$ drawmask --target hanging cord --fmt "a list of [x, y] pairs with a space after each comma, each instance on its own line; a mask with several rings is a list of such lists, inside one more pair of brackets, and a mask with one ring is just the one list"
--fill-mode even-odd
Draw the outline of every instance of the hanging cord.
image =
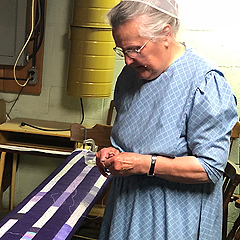
[[[30, 39], [32, 40], [30, 41], [34, 41], [33, 49], [33, 53], [32, 54], [28, 56], [28, 60], [34, 58], [32, 59], [36, 58], [36, 55], [40, 48], [43, 42], [44, 32], [44, 18], [45, 8], [45, 4], [44, 0], [42, 1], [38, 0], [36, 18], [36, 22], [34, 30], [34, 37]], [[40, 35], [40, 39], [38, 40], [39, 35]], [[33, 65], [34, 67], [34, 64]]]
[[38, 14], [36, 19], [38, 19], [35, 25], [34, 29], [36, 29], [39, 24], [40, 24], [41, 18], [41, 7], [40, 0], [37, 0], [37, 8], [38, 12], [37, 10]]
[[[41, 15], [40, 13], [41, 9], [39, 5], [39, 0], [36, 2], [36, 6], [35, 21], [35, 25], [34, 29], [33, 36], [30, 41], [33, 41], [33, 51], [34, 53], [37, 47], [39, 35], [39, 24], [41, 20]], [[35, 69], [36, 63], [36, 54], [34, 54], [32, 58], [32, 67], [34, 67]], [[28, 61], [30, 59], [29, 55], [28, 57]]]
[[81, 125], [83, 123], [84, 119], [84, 110], [82, 97], [81, 99], [80, 97], [80, 101], [82, 113], [82, 119], [80, 123]]
[[21, 88], [16, 99], [12, 101], [14, 101], [14, 102], [9, 111], [7, 114], [8, 118], [11, 120], [10, 114], [13, 108], [19, 99], [20, 96], [24, 87], [21, 87]]
[[34, 29], [34, 12], [35, 0], [32, 0], [32, 8], [31, 25], [31, 30], [28, 38], [19, 54], [14, 65], [13, 70], [14, 79], [17, 84], [21, 87], [25, 87], [28, 83], [32, 76], [31, 75], [29, 76], [24, 84], [20, 84], [17, 79], [16, 74], [16, 67], [20, 57], [21, 57], [21, 56], [23, 52], [30, 40], [32, 36]]

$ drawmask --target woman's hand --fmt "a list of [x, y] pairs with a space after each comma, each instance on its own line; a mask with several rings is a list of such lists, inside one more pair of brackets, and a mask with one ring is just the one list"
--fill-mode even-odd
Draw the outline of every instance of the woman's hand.
[[147, 173], [150, 166], [151, 159], [151, 155], [143, 155], [135, 153], [125, 152], [121, 152], [123, 153], [113, 154], [112, 156], [108, 157], [102, 162], [105, 168], [108, 169], [111, 174], [117, 176], [127, 176], [135, 174], [143, 174]]
[[108, 147], [110, 148], [104, 148], [97, 152], [96, 155], [96, 164], [98, 168], [102, 175], [105, 175], [103, 176], [108, 177], [108, 175], [106, 171], [105, 161], [110, 158], [119, 154], [120, 154], [120, 152], [119, 150], [112, 147]]

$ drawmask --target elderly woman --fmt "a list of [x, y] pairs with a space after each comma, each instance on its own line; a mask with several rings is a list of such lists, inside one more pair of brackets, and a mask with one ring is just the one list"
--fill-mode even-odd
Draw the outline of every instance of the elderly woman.
[[175, 40], [179, 25], [176, 0], [123, 0], [109, 12], [109, 17], [116, 46], [114, 49], [118, 55], [125, 58], [126, 65], [123, 69], [116, 84], [114, 98], [117, 114], [111, 136], [112, 147], [103, 149], [97, 153], [97, 165], [104, 177], [109, 173], [113, 176], [113, 180], [104, 216], [100, 235], [100, 239], [125, 240], [139, 239], [194, 240], [220, 240], [222, 224], [222, 177], [227, 160], [231, 130], [237, 120], [236, 103], [232, 92], [222, 73], [209, 63], [199, 56], [190, 48]]

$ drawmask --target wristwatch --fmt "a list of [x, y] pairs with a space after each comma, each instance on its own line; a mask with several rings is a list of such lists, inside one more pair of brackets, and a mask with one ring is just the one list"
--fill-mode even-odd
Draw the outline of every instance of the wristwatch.
[[150, 177], [152, 177], [156, 174], [154, 174], [155, 165], [157, 157], [156, 155], [152, 155], [151, 160], [151, 165], [149, 171], [147, 175]]

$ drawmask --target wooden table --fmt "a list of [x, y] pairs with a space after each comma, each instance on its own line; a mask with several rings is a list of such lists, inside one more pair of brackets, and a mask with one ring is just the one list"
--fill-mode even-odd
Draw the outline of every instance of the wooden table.
[[[17, 154], [27, 154], [45, 156], [57, 158], [66, 158], [74, 149], [74, 142], [70, 140], [70, 129], [71, 123], [65, 123], [61, 122], [40, 120], [20, 118], [17, 118], [5, 123], [0, 125], [0, 150], [1, 154], [0, 165], [0, 193], [2, 193], [2, 181], [5, 162], [5, 157], [7, 152], [13, 153], [12, 178], [11, 182], [10, 201], [10, 210], [12, 210], [13, 206], [15, 187], [16, 174], [17, 162]], [[40, 128], [38, 129], [32, 127], [34, 127]]]

